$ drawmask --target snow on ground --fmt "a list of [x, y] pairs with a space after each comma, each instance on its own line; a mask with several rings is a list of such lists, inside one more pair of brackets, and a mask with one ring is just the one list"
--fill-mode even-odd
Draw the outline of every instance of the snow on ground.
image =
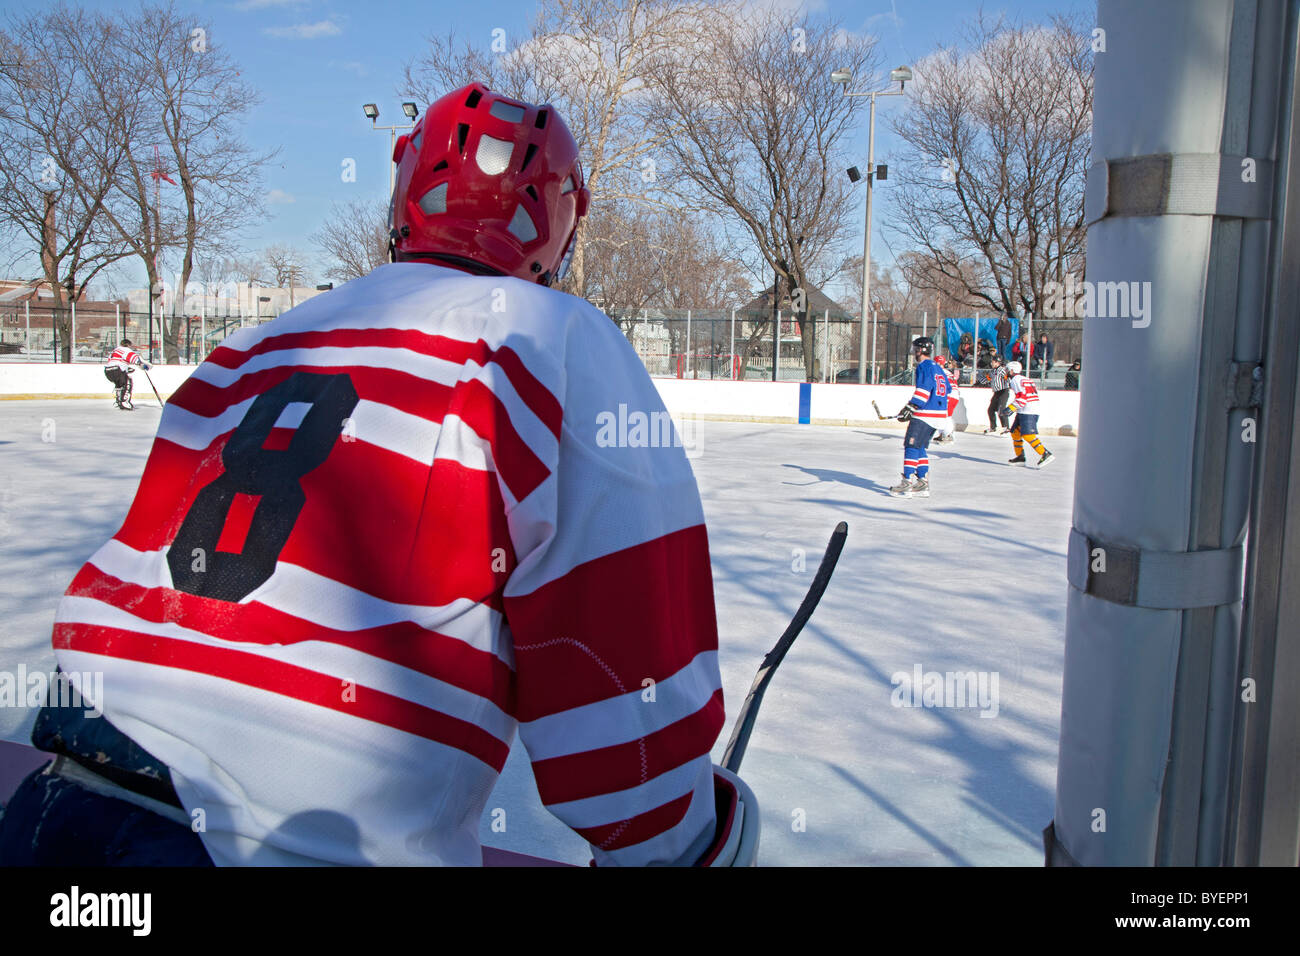
[[[1041, 865], [1041, 830], [1053, 813], [1066, 592], [1065, 561], [1075, 454], [1074, 439], [1046, 438], [1058, 459], [1041, 472], [1008, 465], [1009, 439], [961, 433], [951, 446], [930, 446], [932, 498], [905, 500], [887, 496], [901, 471], [901, 431], [889, 429], [699, 422], [695, 468], [708, 521], [728, 721], [712, 753], [718, 761], [758, 664], [789, 621], [811, 581], [836, 521], [848, 521], [849, 539], [827, 593], [768, 690], [742, 770], [762, 808], [761, 864]], [[49, 636], [57, 600], [83, 561], [117, 529], [131, 502], [160, 412], [142, 400], [133, 414], [118, 413], [108, 400], [0, 403], [0, 671], [53, 669]], [[585, 865], [585, 843], [541, 808], [524, 753], [517, 742], [481, 822], [485, 844]], [[923, 672], [977, 673], [996, 697], [957, 706], [902, 707], [894, 676]], [[0, 707], [0, 739], [26, 743], [35, 711]]]

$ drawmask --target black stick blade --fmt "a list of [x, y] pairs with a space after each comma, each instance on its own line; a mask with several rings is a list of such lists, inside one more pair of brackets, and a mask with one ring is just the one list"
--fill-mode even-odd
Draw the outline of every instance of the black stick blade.
[[723, 757], [723, 766], [734, 774], [739, 771], [764, 693], [774, 673], [817, 606], [831, 578], [847, 537], [847, 523], [842, 521], [836, 526], [817, 572], [804, 599], [781, 637], [764, 658], [739, 713], [733, 729], [733, 733]]

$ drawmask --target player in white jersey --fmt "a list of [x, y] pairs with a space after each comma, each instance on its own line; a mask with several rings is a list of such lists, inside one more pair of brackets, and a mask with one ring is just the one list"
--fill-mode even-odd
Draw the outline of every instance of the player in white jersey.
[[[65, 673], [102, 673], [102, 718], [46, 706], [32, 740], [58, 756], [53, 769], [25, 780], [0, 823], [0, 863], [479, 864], [479, 820], [517, 732], [527, 751], [542, 804], [587, 841], [598, 865], [737, 865], [753, 862], [756, 806], [748, 787], [709, 759], [724, 718], [708, 543], [692, 468], [644, 366], [616, 325], [586, 302], [548, 288], [562, 272], [588, 200], [574, 140], [555, 110], [506, 99], [475, 83], [438, 100], [396, 145], [390, 264], [225, 341], [169, 400], [134, 503], [121, 529], [78, 573], [55, 615], [54, 650]], [[631, 411], [661, 425], [655, 436], [613, 435], [607, 419]], [[129, 829], [138, 837], [125, 848], [115, 835]]]
[[111, 354], [104, 371], [106, 376], [114, 384], [116, 406], [124, 411], [134, 409], [131, 399], [132, 389], [131, 374], [137, 366], [146, 370], [152, 367], [134, 350], [129, 339], [123, 338]]
[[1008, 363], [1007, 369], [1012, 376], [1009, 383], [1012, 403], [1016, 413], [1011, 433], [1015, 455], [1008, 463], [1026, 463], [1023, 444], [1027, 441], [1040, 457], [1035, 467], [1041, 468], [1053, 460], [1054, 456], [1044, 445], [1038, 436], [1038, 406], [1039, 400], [1035, 384], [1023, 375], [1021, 363], [1015, 361]]

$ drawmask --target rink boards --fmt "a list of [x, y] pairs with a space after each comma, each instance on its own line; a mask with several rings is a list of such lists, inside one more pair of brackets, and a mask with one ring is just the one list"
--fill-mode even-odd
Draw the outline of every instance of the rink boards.
[[[873, 400], [886, 415], [895, 412], [911, 396], [911, 386], [732, 381], [659, 378], [653, 380], [667, 409], [675, 418], [692, 417], [706, 420], [904, 427], [890, 420], [881, 421], [876, 417]], [[0, 399], [111, 398], [111, 388], [98, 364], [80, 364], [0, 363]], [[1040, 393], [1039, 430], [1042, 435], [1079, 435], [1079, 391], [1044, 390]], [[986, 410], [992, 394], [988, 388], [962, 387], [955, 418], [958, 431], [970, 428], [981, 430], [987, 426]], [[156, 366], [148, 374], [164, 398], [176, 390], [195, 366]], [[147, 383], [139, 381], [136, 394], [148, 396]]]

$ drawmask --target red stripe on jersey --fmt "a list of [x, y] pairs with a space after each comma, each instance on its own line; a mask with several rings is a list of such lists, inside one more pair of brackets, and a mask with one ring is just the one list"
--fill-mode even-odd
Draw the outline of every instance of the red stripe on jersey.
[[[432, 468], [360, 440], [336, 443], [325, 462], [299, 480], [306, 501], [278, 558], [388, 601], [407, 604], [442, 605], [464, 597], [500, 608], [499, 591], [516, 564], [503, 502], [495, 475], [439, 458]], [[219, 451], [227, 435], [202, 452], [185, 448], [163, 439], [155, 442], [136, 497], [116, 539], [139, 551], [154, 551], [171, 544], [200, 490], [224, 472]], [[376, 476], [383, 476], [383, 494], [375, 494]]]
[[[533, 762], [533, 769], [542, 803], [550, 805], [633, 788], [708, 752], [724, 722], [723, 694], [720, 688], [705, 705], [696, 712], [645, 737], [619, 745]], [[644, 706], [654, 708], [654, 704], [647, 702]]]
[[122, 527], [114, 537], [133, 548], [144, 551], [156, 550], [171, 542], [178, 532], [186, 514], [200, 490], [225, 472], [219, 452], [228, 434], [203, 451], [195, 451], [161, 439], [155, 439], [137, 492]]
[[559, 440], [564, 413], [561, 404], [549, 390], [527, 370], [519, 356], [510, 347], [500, 347], [493, 355], [494, 360], [506, 373], [516, 391], [529, 407]]
[[534, 413], [559, 438], [562, 419], [562, 407], [551, 392], [526, 368], [517, 354], [506, 345], [493, 350], [482, 338], [472, 342], [407, 329], [338, 329], [340, 330], [291, 333], [269, 337], [243, 352], [221, 345], [211, 353], [208, 360], [224, 368], [237, 369], [252, 357], [279, 350], [330, 347], [342, 348], [357, 347], [400, 348], [462, 365], [472, 361], [482, 366], [494, 362], [504, 371], [512, 386]]
[[492, 445], [494, 465], [517, 501], [525, 498], [550, 474], [547, 468], [516, 430], [504, 405], [488, 386], [476, 380], [458, 382], [453, 389], [398, 371], [363, 367], [323, 367], [302, 365], [280, 367], [250, 374], [221, 389], [191, 377], [171, 401], [189, 412], [211, 418], [274, 387], [298, 370], [323, 374], [348, 374], [361, 399], [377, 402], [441, 424], [446, 414], [455, 414]]
[[589, 842], [603, 850], [610, 851], [643, 842], [669, 830], [681, 822], [688, 810], [694, 793], [688, 793], [654, 809], [625, 820], [597, 827], [577, 829], [576, 832]]
[[[473, 756], [499, 772], [503, 768], [509, 747], [478, 726], [382, 691], [358, 685], [350, 687], [335, 676], [230, 649], [211, 647], [186, 641], [101, 626], [67, 623], [55, 625], [53, 644], [56, 649], [66, 649], [205, 674], [319, 706], [441, 743]], [[346, 689], [355, 692], [355, 700], [344, 700]]]
[[419, 516], [405, 572], [410, 594], [434, 594], [442, 605], [458, 598], [470, 598], [502, 610], [501, 592], [517, 563], [502, 495], [494, 475], [445, 459], [436, 460], [430, 473], [426, 493], [417, 512]]
[[121, 580], [90, 564], [82, 567], [67, 592], [68, 596], [89, 598], [123, 609], [134, 616], [153, 623], [173, 623], [220, 640], [263, 645], [290, 645], [310, 641], [335, 644], [405, 667], [486, 698], [508, 714], [514, 712], [513, 675], [508, 665], [495, 655], [407, 621], [354, 631], [336, 630], [275, 609], [259, 602], [234, 604], [164, 588], [149, 588]]
[[459, 382], [447, 408], [447, 414], [454, 414], [471, 427], [476, 434], [489, 441], [497, 469], [516, 501], [521, 501], [548, 477], [550, 472], [514, 429], [504, 405], [488, 387], [479, 381]]
[[717, 649], [716, 619], [706, 530], [702, 523], [585, 563], [528, 595], [504, 599], [514, 638], [520, 690], [518, 720], [525, 722], [641, 688], [643, 678], [663, 681], [693, 661], [699, 653]]
[[233, 498], [221, 533], [215, 547], [215, 551], [236, 554], [243, 552], [249, 530], [262, 496], [236, 493]]
[[360, 398], [389, 406], [434, 422], [441, 422], [452, 393], [451, 387], [400, 370], [357, 366], [314, 366], [304, 365], [281, 366], [250, 373], [226, 386], [217, 386], [193, 376], [187, 379], [168, 402], [202, 417], [213, 418], [232, 407], [271, 389], [298, 371], [326, 374], [345, 373], [349, 375]]
[[296, 428], [275, 427], [271, 429], [267, 438], [260, 447], [265, 450], [285, 450], [289, 448], [296, 433]]
[[[462, 597], [500, 607], [499, 592], [507, 575], [492, 570], [497, 549], [512, 549], [502, 496], [493, 475], [440, 459], [429, 469], [399, 455], [359, 442], [340, 444], [327, 462], [300, 480], [307, 501], [279, 558], [391, 602], [441, 606]], [[376, 475], [383, 475], [383, 494], [374, 494]], [[418, 515], [425, 535], [418, 539], [413, 518]], [[440, 526], [430, 529], [428, 522], [437, 520]]]

